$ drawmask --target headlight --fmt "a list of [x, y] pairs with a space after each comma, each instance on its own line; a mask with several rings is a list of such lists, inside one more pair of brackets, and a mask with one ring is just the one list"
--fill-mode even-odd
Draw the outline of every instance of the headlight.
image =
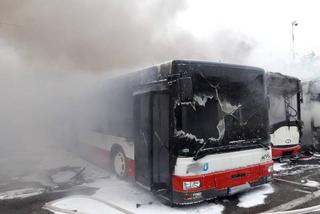
[[269, 172], [267, 173], [272, 173], [273, 171], [273, 165], [270, 165], [267, 170]]
[[197, 181], [193, 181], [183, 182], [183, 190], [193, 189], [195, 188], [199, 188], [200, 186], [200, 182], [198, 179]]

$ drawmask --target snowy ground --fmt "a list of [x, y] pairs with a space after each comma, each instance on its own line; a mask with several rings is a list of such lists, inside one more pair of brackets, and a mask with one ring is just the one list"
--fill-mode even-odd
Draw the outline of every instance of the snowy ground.
[[[96, 209], [96, 207], [104, 206], [106, 210], [111, 208], [101, 202], [109, 203], [123, 209], [128, 213], [145, 214], [153, 213], [158, 214], [162, 213], [183, 214], [218, 214], [223, 213], [224, 205], [217, 203], [204, 203], [191, 206], [172, 208], [164, 205], [150, 193], [141, 189], [134, 184], [126, 181], [121, 181], [114, 177], [110, 177], [109, 179], [100, 179], [88, 185], [91, 187], [100, 188], [93, 196], [94, 198], [102, 201], [96, 201], [91, 198], [84, 198], [79, 196], [69, 197], [54, 202], [50, 205], [60, 208], [93, 214], [98, 214], [102, 212]], [[240, 201], [238, 205], [239, 207], [248, 208], [263, 204], [268, 195], [273, 193], [275, 191], [270, 183], [259, 188], [257, 188], [240, 195], [239, 199]], [[86, 204], [84, 209], [82, 204]], [[141, 205], [137, 209], [137, 204]], [[60, 214], [60, 212], [56, 212], [56, 214]]]
[[265, 199], [269, 196], [267, 195], [274, 193], [274, 189], [271, 184], [266, 184], [266, 185], [248, 192], [244, 194], [239, 197], [239, 202], [237, 206], [245, 208], [253, 207], [259, 205], [264, 204]]
[[[68, 213], [87, 214], [114, 213], [140, 214], [153, 213], [191, 214], [250, 213], [257, 213], [271, 208], [287, 201], [306, 194], [313, 189], [304, 189], [296, 184], [275, 182], [234, 196], [184, 207], [176, 207], [172, 208], [163, 204], [149, 192], [144, 190], [132, 182], [119, 180], [113, 175], [108, 172], [93, 165], [84, 160], [66, 153], [64, 159], [56, 160], [53, 168], [47, 167], [43, 170], [28, 171], [28, 172], [11, 178], [10, 182], [15, 182], [13, 188], [7, 188], [6, 183], [0, 183], [0, 213], [2, 212], [1, 201], [8, 199], [20, 199], [16, 202], [18, 203], [29, 198], [40, 197], [45, 192], [53, 192], [63, 190], [63, 188], [84, 188], [88, 187], [95, 190], [90, 193], [72, 193], [44, 200], [40, 206], [40, 210], [46, 201], [45, 209], [49, 209], [56, 214], [62, 214], [64, 210], [68, 210]], [[316, 179], [320, 173], [319, 166], [316, 159], [309, 159], [304, 166], [301, 161], [294, 164], [286, 163], [276, 163], [274, 166], [275, 174], [275, 178], [288, 179], [292, 177], [294, 182], [312, 188], [318, 188], [320, 185], [320, 180]], [[81, 176], [80, 183], [70, 181], [80, 172]], [[20, 182], [25, 183], [29, 185], [16, 185]], [[66, 167], [65, 163], [71, 164]], [[292, 196], [292, 198], [285, 198], [288, 196]], [[45, 162], [42, 166], [47, 166]], [[35, 182], [40, 185], [34, 185]]]
[[6, 200], [20, 198], [25, 198], [41, 194], [45, 191], [44, 190], [43, 188], [23, 188], [25, 189], [20, 189], [8, 191], [0, 193], [0, 200]]
[[[139, 214], [159, 213], [186, 214], [198, 213], [203, 214], [209, 213], [212, 214], [220, 214], [224, 210], [224, 206], [220, 204], [210, 203], [205, 203], [192, 206], [172, 208], [163, 204], [150, 193], [138, 187], [134, 184], [127, 181], [122, 181], [113, 176], [108, 179], [101, 179], [89, 184], [84, 184], [87, 186], [94, 187], [100, 189], [92, 196], [94, 198], [121, 208], [129, 212]], [[98, 214], [102, 212], [96, 209], [96, 205], [104, 206], [106, 210], [111, 209], [105, 204], [101, 203], [101, 201], [96, 201], [90, 198], [75, 196], [65, 198], [54, 203], [51, 205], [70, 210], [77, 210], [81, 212], [93, 214]], [[84, 209], [82, 204], [86, 204]], [[141, 205], [137, 209], [137, 204]]]
[[[0, 185], [0, 201], [6, 199], [32, 198], [34, 196], [39, 196], [43, 193], [53, 192], [61, 190], [71, 187], [87, 187], [99, 189], [89, 198], [85, 195], [79, 195], [63, 197], [58, 200], [49, 201], [50, 205], [59, 208], [73, 211], [77, 209], [77, 213], [96, 214], [109, 212], [114, 214], [120, 211], [107, 205], [109, 204], [114, 205], [119, 208], [123, 209], [129, 213], [144, 214], [154, 213], [191, 214], [220, 214], [226, 209], [225, 205], [220, 201], [212, 202], [206, 202], [190, 206], [172, 208], [163, 204], [149, 192], [142, 189], [132, 182], [119, 180], [114, 176], [108, 172], [70, 153], [66, 152], [64, 154], [60, 152], [52, 152], [52, 155], [41, 156], [41, 153], [34, 157], [34, 167], [32, 167], [32, 163], [28, 164], [29, 168], [21, 173], [10, 170], [7, 177]], [[267, 185], [262, 187], [240, 195], [238, 206], [244, 208], [252, 207], [263, 204], [266, 197], [274, 191], [271, 185]], [[81, 184], [70, 181], [81, 171]], [[64, 213], [63, 212], [50, 209], [58, 214]], [[25, 160], [18, 160], [17, 164]], [[250, 200], [253, 196], [255, 200]], [[142, 205], [137, 208], [137, 204]], [[2, 171], [3, 175], [6, 172]]]

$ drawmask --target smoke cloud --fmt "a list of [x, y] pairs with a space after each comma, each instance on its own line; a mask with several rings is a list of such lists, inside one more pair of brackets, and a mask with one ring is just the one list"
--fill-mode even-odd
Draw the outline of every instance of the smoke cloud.
[[67, 159], [54, 147], [77, 140], [74, 132], [81, 126], [99, 122], [99, 115], [104, 114], [106, 110], [98, 106], [100, 98], [96, 93], [100, 81], [104, 78], [105, 74], [131, 71], [172, 59], [196, 59], [237, 63], [244, 63], [254, 48], [254, 41], [227, 29], [223, 29], [209, 38], [199, 40], [189, 33], [176, 27], [174, 20], [177, 15], [187, 7], [184, 0], [141, 0], [137, 1], [127, 0], [68, 0], [64, 1], [56, 0], [1, 0], [0, 5], [0, 96], [1, 100], [0, 111], [1, 120], [0, 125], [0, 181], [6, 176], [14, 176], [25, 171], [36, 170], [67, 164]]
[[189, 33], [178, 28], [174, 23], [175, 16], [186, 8], [186, 2], [181, 0], [173, 1], [147, 0], [137, 1], [121, 0], [117, 1], [89, 0], [48, 1], [34, 0], [5, 0], [0, 2], [0, 27], [0, 37], [9, 43], [23, 59], [34, 64], [41, 64], [46, 67], [73, 68], [77, 70], [96, 71], [107, 71], [125, 68], [133, 68], [141, 66], [146, 66], [175, 58], [183, 58], [204, 59], [216, 61], [222, 60], [227, 62], [242, 63], [250, 53], [253, 47], [253, 42], [241, 35], [236, 34], [229, 30], [222, 29], [219, 33], [205, 40], [198, 40]]

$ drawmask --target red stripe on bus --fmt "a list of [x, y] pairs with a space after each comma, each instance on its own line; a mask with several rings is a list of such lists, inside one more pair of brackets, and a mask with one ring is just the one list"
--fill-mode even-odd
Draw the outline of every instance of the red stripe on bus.
[[[172, 179], [172, 184], [175, 191], [185, 192], [189, 192], [198, 191], [215, 188], [216, 189], [222, 189], [226, 188], [240, 185], [249, 182], [253, 182], [258, 180], [263, 176], [270, 175], [273, 173], [268, 171], [269, 166], [273, 166], [273, 160], [265, 163], [253, 165], [245, 167], [241, 167], [233, 169], [221, 171], [205, 174], [190, 176], [178, 176], [174, 175]], [[196, 180], [200, 181], [200, 188], [195, 188], [187, 191], [183, 189], [183, 182], [190, 181], [196, 181]]]
[[131, 159], [127, 158], [128, 171], [127, 174], [129, 176], [134, 176], [135, 174], [135, 161]]
[[[94, 164], [104, 169], [109, 169], [110, 165], [111, 153], [109, 150], [104, 149], [94, 146], [81, 143], [83, 144], [78, 144], [78, 151], [81, 156], [85, 159]], [[127, 159], [127, 164], [128, 168], [127, 175], [130, 176], [134, 176], [135, 170], [135, 161], [129, 158], [125, 158]]]
[[272, 157], [275, 158], [283, 156], [283, 153], [286, 152], [292, 152], [292, 154], [296, 154], [297, 153], [301, 150], [301, 146], [299, 145], [295, 145], [295, 146], [283, 148], [272, 147]]

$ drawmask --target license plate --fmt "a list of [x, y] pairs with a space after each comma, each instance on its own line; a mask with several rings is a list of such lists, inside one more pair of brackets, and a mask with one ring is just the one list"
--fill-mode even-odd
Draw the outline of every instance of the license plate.
[[250, 184], [249, 183], [245, 183], [245, 184], [240, 185], [228, 188], [227, 192], [229, 193], [227, 194], [235, 194], [242, 191], [246, 190], [250, 188]]

